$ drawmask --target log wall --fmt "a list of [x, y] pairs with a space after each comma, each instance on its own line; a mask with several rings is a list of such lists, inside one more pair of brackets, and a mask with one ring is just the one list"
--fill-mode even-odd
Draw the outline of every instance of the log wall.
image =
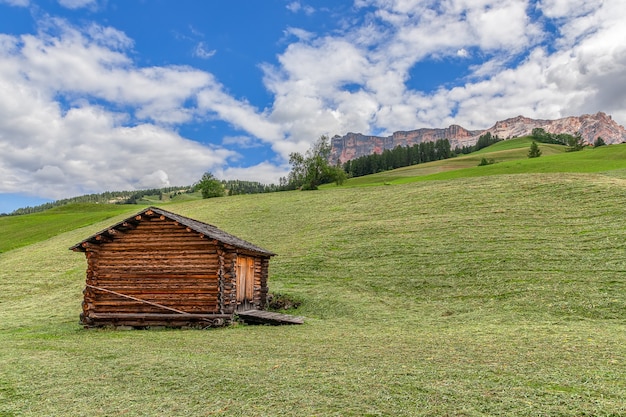
[[83, 317], [87, 319], [91, 316], [97, 322], [101, 321], [96, 315], [119, 314], [160, 314], [172, 312], [162, 308], [94, 288], [102, 288], [192, 314], [211, 314], [220, 313], [220, 258], [218, 244], [169, 220], [158, 218], [140, 221], [134, 229], [116, 233], [111, 240], [103, 243], [86, 245], [88, 265], [83, 307]]
[[242, 305], [237, 300], [237, 260], [239, 256], [254, 257], [254, 278], [252, 299], [245, 302], [245, 308], [264, 309], [267, 299], [267, 285], [269, 258], [226, 245], [164, 216], [142, 215], [114, 229], [110, 229], [81, 244], [87, 258], [87, 274], [81, 322], [87, 326], [121, 325], [132, 326], [193, 326], [220, 325], [228, 322]]

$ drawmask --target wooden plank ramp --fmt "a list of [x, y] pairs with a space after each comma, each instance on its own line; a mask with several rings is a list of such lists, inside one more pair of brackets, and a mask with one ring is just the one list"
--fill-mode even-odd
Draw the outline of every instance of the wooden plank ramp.
[[304, 324], [304, 317], [290, 315], [279, 313], [260, 310], [247, 310], [236, 313], [240, 319], [247, 323], [254, 324], [269, 324], [273, 325], [292, 324]]

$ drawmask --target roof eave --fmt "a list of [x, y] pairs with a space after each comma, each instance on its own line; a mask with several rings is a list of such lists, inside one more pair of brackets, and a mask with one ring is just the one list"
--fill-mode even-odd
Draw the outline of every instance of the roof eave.
[[[155, 207], [151, 206], [115, 224], [92, 235], [78, 243], [70, 247], [69, 250], [80, 252], [85, 252], [84, 244], [91, 242], [94, 243], [104, 243], [102, 242], [93, 242], [100, 236], [110, 233], [111, 230], [116, 230], [132, 220], [137, 221], [136, 218], [150, 211], [161, 215], [171, 220], [179, 223], [207, 237], [232, 246], [239, 249], [265, 256], [271, 257], [276, 255], [275, 253], [268, 251], [253, 244], [228, 233], [210, 224], [202, 222]], [[210, 229], [215, 229], [213, 234]]]

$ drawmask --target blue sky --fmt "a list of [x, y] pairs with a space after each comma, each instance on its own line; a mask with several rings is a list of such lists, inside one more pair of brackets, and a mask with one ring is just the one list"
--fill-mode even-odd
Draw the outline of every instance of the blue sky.
[[620, 0], [362, 0], [345, 1], [243, 0], [0, 0], [0, 213], [50, 200], [97, 192], [193, 184], [208, 170], [220, 178], [276, 182], [288, 172], [288, 153], [305, 151], [320, 135], [387, 134], [394, 131], [459, 124], [469, 129], [488, 128], [498, 120], [519, 115], [548, 119], [605, 111], [622, 125], [626, 118], [626, 14]]

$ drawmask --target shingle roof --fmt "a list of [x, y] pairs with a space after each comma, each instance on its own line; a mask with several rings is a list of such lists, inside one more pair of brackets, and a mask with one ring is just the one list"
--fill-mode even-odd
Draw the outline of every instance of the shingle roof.
[[238, 248], [254, 252], [267, 256], [274, 256], [275, 254], [228, 233], [212, 225], [180, 215], [155, 207], [148, 207], [140, 212], [105, 229], [89, 237], [69, 248], [71, 250], [80, 250], [84, 251], [82, 244], [86, 242], [95, 242], [98, 236], [108, 233], [109, 230], [121, 228], [126, 223], [133, 220], [137, 216], [142, 215], [150, 211], [156, 213], [187, 227], [209, 238], [214, 239], [225, 244]]

